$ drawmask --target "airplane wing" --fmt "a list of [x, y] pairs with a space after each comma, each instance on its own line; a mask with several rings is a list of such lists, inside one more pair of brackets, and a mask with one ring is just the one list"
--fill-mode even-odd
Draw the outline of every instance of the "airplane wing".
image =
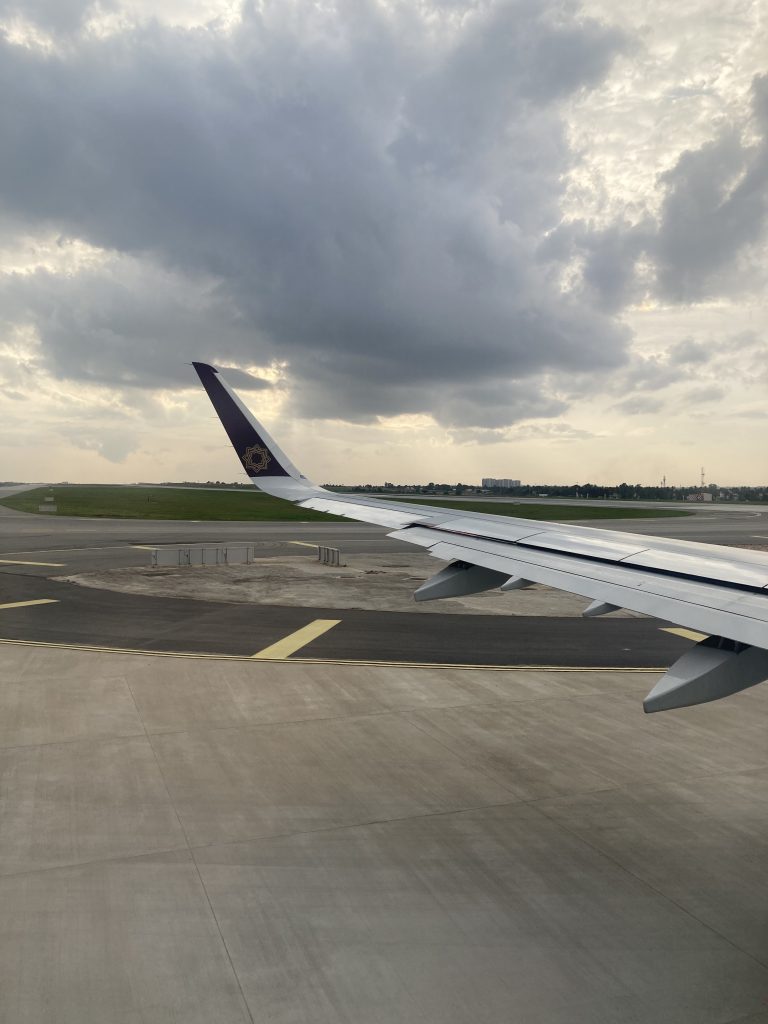
[[449, 564], [414, 592], [417, 601], [459, 596], [497, 588], [509, 591], [539, 583], [581, 595], [591, 601], [583, 614], [588, 617], [626, 608], [678, 624], [708, 635], [674, 664], [643, 701], [647, 713], [716, 700], [768, 679], [768, 554], [727, 547], [479, 513], [330, 492], [304, 478], [212, 366], [195, 361], [194, 366], [247, 474], [258, 489], [303, 507], [389, 528], [391, 537], [418, 545]]

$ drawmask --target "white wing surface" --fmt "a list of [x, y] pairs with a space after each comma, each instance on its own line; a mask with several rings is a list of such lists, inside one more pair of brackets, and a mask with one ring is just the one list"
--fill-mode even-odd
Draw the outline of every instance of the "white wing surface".
[[293, 465], [211, 365], [193, 363], [246, 472], [259, 489], [300, 506], [390, 528], [390, 536], [422, 547], [437, 558], [450, 563], [414, 592], [416, 601], [458, 596], [498, 588], [507, 592], [536, 582], [581, 595], [592, 601], [584, 615], [598, 615], [623, 607], [705, 633], [708, 637], [684, 654], [653, 689], [644, 702], [645, 711], [659, 711], [705, 702], [732, 694], [768, 678], [768, 554], [732, 548], [552, 523], [333, 493], [311, 483]]

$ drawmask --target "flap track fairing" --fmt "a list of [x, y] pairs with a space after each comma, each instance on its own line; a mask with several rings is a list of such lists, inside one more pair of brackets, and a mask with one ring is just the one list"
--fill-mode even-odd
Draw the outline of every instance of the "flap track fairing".
[[419, 602], [474, 594], [501, 587], [509, 578], [507, 574], [461, 561], [455, 561], [422, 584], [414, 593], [415, 600]]

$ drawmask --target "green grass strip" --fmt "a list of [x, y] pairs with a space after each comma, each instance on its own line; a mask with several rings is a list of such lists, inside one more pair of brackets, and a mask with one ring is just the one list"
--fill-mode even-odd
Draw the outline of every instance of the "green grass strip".
[[[255, 490], [232, 490], [104, 485], [83, 486], [63, 485], [35, 489], [1, 499], [0, 504], [22, 512], [37, 513], [48, 497], [53, 497], [57, 512], [42, 515], [171, 520], [344, 522], [349, 520], [299, 507]], [[646, 518], [691, 515], [686, 511], [588, 506], [521, 504], [510, 502], [445, 501], [433, 502], [426, 499], [407, 499], [417, 504], [433, 504], [442, 508], [547, 521]]]
[[253, 489], [232, 490], [104, 485], [85, 486], [68, 485], [34, 489], [4, 498], [0, 503], [21, 512], [36, 513], [47, 497], [53, 497], [57, 513], [40, 513], [46, 515], [167, 520], [244, 521], [345, 521], [340, 518], [296, 506]]

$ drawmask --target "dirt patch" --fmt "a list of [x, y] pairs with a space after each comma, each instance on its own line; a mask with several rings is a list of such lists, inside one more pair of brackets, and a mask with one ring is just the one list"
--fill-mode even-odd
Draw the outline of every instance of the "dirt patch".
[[[579, 616], [588, 603], [587, 599], [541, 586], [505, 594], [495, 591], [464, 597], [424, 603], [414, 602], [413, 593], [419, 584], [441, 569], [445, 564], [427, 555], [417, 553], [406, 562], [401, 555], [396, 563], [374, 556], [355, 556], [353, 564], [342, 567], [324, 566], [303, 556], [261, 559], [250, 565], [110, 569], [67, 576], [63, 580], [78, 585], [126, 593], [217, 602], [403, 612], [572, 617]], [[622, 611], [615, 615], [634, 617], [637, 613]]]

